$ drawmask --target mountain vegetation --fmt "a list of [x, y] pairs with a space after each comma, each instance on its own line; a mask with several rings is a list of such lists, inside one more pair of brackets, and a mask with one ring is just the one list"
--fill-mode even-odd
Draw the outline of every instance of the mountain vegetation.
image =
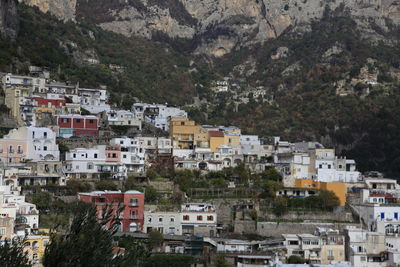
[[[103, 30], [94, 24], [96, 20], [85, 18], [82, 14], [89, 13], [91, 0], [80, 4], [77, 23], [60, 21], [48, 14], [43, 14], [36, 8], [19, 5], [19, 34], [14, 40], [0, 37], [0, 71], [26, 74], [30, 65], [47, 66], [54, 74], [52, 78], [74, 83], [79, 81], [82, 87], [107, 86], [116, 105], [127, 109], [136, 100], [184, 105], [193, 103], [193, 97], [198, 96], [204, 101], [198, 104], [187, 107], [190, 117], [201, 123], [238, 126], [246, 134], [258, 134], [263, 137], [278, 135], [293, 141], [312, 140], [337, 149], [341, 155], [355, 158], [361, 171], [370, 170], [384, 171], [388, 176], [400, 175], [400, 93], [399, 89], [400, 67], [400, 28], [391, 23], [385, 32], [370, 24], [379, 34], [366, 35], [345, 8], [326, 9], [322, 19], [311, 23], [308, 28], [290, 27], [277, 38], [261, 43], [236, 48], [231, 52], [220, 58], [193, 56], [187, 49], [197, 38], [189, 42], [178, 38], [167, 38], [161, 34], [155, 38], [164, 42], [158, 42], [138, 37], [127, 37]], [[224, 76], [230, 77], [240, 85], [238, 91], [216, 94], [209, 90], [212, 83]], [[196, 23], [185, 12], [179, 17], [174, 13], [177, 20], [187, 23]], [[253, 96], [250, 90], [261, 86], [266, 95]], [[167, 1], [177, 9], [181, 8], [177, 1]], [[247, 95], [247, 101], [242, 101], [240, 95]], [[100, 18], [103, 23], [108, 18]], [[111, 0], [109, 5], [117, 3]]]

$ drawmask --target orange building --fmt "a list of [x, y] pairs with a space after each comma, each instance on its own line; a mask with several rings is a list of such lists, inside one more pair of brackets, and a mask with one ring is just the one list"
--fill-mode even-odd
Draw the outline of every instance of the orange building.
[[339, 182], [320, 182], [309, 179], [296, 179], [295, 182], [295, 187], [309, 188], [313, 188], [321, 190], [330, 191], [334, 192], [337, 197], [339, 198], [340, 204], [342, 206], [344, 206], [346, 202], [346, 193], [347, 195], [346, 187], [345, 183]]

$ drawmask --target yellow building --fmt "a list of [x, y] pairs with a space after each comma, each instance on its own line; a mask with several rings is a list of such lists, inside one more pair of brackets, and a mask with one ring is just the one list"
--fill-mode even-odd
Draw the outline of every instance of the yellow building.
[[225, 133], [224, 139], [225, 137], [224, 144], [232, 147], [241, 145], [240, 144], [240, 135], [238, 134], [233, 134]]
[[209, 137], [210, 149], [213, 153], [217, 152], [217, 148], [223, 145], [225, 145], [225, 137], [224, 132], [220, 131], [209, 131]]
[[346, 187], [345, 183], [339, 182], [320, 182], [309, 179], [296, 179], [295, 182], [295, 187], [309, 188], [313, 188], [321, 190], [331, 191], [335, 193], [335, 194], [339, 199], [341, 207], [342, 206], [344, 206], [346, 202], [346, 193], [347, 195]]
[[6, 88], [5, 91], [5, 102], [6, 106], [10, 109], [12, 117], [13, 116], [21, 126], [23, 123], [21, 119], [20, 100], [23, 97], [29, 97], [30, 93], [30, 89], [21, 87], [22, 88], [17, 87], [19, 88]]
[[195, 135], [200, 133], [201, 126], [196, 125], [195, 121], [192, 121], [187, 118], [171, 118], [170, 123], [170, 136], [172, 137], [173, 143], [174, 148], [187, 149], [193, 149], [195, 142]]
[[24, 251], [28, 253], [29, 260], [35, 265], [41, 265], [43, 256], [47, 245], [49, 242], [49, 236], [28, 236], [25, 241], [24, 247]]

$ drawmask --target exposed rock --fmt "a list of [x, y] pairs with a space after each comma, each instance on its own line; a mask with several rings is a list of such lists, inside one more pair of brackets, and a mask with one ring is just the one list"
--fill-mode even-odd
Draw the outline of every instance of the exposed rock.
[[18, 35], [19, 27], [19, 18], [17, 12], [17, 1], [15, 0], [0, 0], [0, 35], [8, 37], [14, 39]]
[[400, 0], [382, 0], [378, 1], [362, 0], [339, 1], [323, 0], [279, 0], [166, 0], [139, 0], [135, 1], [121, 0], [23, 0], [31, 5], [37, 5], [44, 12], [48, 11], [64, 20], [72, 20], [76, 17], [88, 20], [99, 25], [104, 29], [130, 36], [134, 35], [149, 38], [156, 38], [161, 33], [170, 38], [182, 38], [194, 40], [193, 50], [197, 53], [204, 53], [216, 56], [221, 56], [237, 48], [262, 42], [279, 36], [290, 27], [297, 30], [308, 30], [310, 22], [322, 18], [326, 8], [351, 15], [365, 35], [379, 39], [376, 28], [381, 32], [388, 32], [388, 23], [400, 25]]
[[45, 13], [49, 12], [57, 17], [62, 20], [66, 21], [75, 20], [75, 17], [77, 0], [20, 0], [18, 1], [23, 2], [31, 6], [36, 6], [44, 13]]
[[286, 47], [279, 47], [276, 52], [272, 55], [271, 54], [271, 59], [273, 60], [277, 60], [282, 58], [286, 58], [288, 55], [289, 49]]

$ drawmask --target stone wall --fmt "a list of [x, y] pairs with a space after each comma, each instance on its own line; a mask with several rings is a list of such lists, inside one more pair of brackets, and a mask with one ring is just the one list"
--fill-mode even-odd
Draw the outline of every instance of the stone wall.
[[314, 234], [316, 227], [322, 227], [335, 229], [342, 230], [344, 229], [346, 225], [356, 225], [358, 224], [338, 223], [323, 223], [311, 222], [307, 223], [281, 222], [280, 223], [276, 222], [258, 222], [256, 231], [259, 235], [267, 237], [271, 237], [276, 238], [281, 237], [282, 234], [300, 234], [305, 233]]

